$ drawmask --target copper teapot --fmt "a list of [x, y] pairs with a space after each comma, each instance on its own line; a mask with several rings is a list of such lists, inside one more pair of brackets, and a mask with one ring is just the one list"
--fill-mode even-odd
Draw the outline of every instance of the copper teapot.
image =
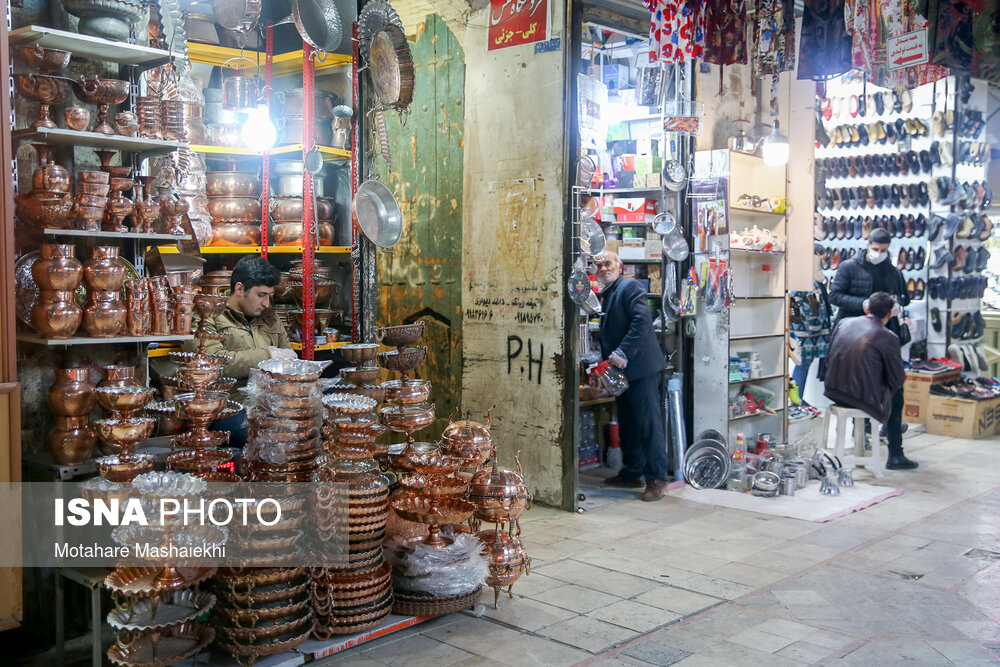
[[519, 537], [511, 531], [505, 532], [497, 525], [491, 530], [481, 531], [475, 534], [485, 546], [484, 556], [488, 563], [491, 572], [485, 583], [494, 589], [495, 596], [494, 609], [498, 608], [499, 593], [502, 588], [506, 587], [509, 597], [512, 598], [512, 587], [522, 574], [530, 574], [530, 567], [531, 561]]
[[458, 406], [449, 418], [449, 424], [444, 430], [442, 436], [442, 449], [445, 453], [463, 458], [463, 468], [478, 468], [487, 460], [493, 447], [493, 441], [490, 431], [492, 420], [492, 413], [496, 406], [494, 404], [488, 412], [486, 423], [482, 424], [470, 419], [471, 411], [467, 411], [465, 422], [455, 422], [454, 418], [458, 411]]
[[[475, 525], [482, 521], [503, 524], [509, 521], [517, 525], [520, 532], [518, 518], [523, 511], [530, 508], [532, 499], [524, 480], [519, 459], [519, 451], [515, 457], [517, 472], [497, 466], [495, 443], [492, 452], [493, 464], [491, 468], [480, 470], [473, 475], [467, 499], [475, 505], [474, 520]], [[473, 527], [478, 531], [478, 524]]]

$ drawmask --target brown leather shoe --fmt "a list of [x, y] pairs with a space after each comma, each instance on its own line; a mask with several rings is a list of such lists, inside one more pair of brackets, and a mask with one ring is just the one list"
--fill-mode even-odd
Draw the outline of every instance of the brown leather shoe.
[[666, 485], [666, 481], [656, 479], [647, 481], [645, 489], [641, 497], [642, 500], [646, 502], [651, 502], [661, 499], [664, 495]]

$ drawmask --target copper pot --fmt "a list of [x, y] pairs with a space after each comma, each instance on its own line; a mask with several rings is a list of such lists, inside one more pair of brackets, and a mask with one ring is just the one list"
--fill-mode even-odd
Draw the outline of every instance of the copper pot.
[[425, 327], [425, 321], [421, 320], [410, 324], [386, 327], [376, 328], [375, 334], [376, 341], [387, 346], [396, 347], [404, 347], [413, 345], [422, 337]]
[[50, 74], [64, 69], [69, 63], [71, 56], [70, 51], [42, 47], [38, 44], [15, 46], [15, 52], [19, 60], [32, 69], [37, 69], [44, 74]]
[[97, 246], [92, 249], [91, 259], [84, 263], [84, 278], [89, 289], [100, 291], [120, 291], [126, 278], [126, 268], [119, 258], [119, 246]]
[[71, 227], [72, 219], [70, 215], [73, 204], [73, 198], [67, 193], [57, 193], [36, 191], [29, 194], [19, 194], [14, 197], [16, 207], [15, 212], [18, 218], [42, 228], [50, 228], [65, 229]]
[[31, 311], [31, 324], [43, 337], [55, 339], [63, 339], [72, 337], [81, 324], [83, 313], [82, 309], [74, 302], [74, 291], [40, 290], [38, 299]]
[[[108, 197], [104, 195], [100, 195], [83, 192], [78, 192], [74, 200], [77, 207], [84, 207], [97, 208], [103, 211], [107, 205]], [[106, 185], [107, 188], [110, 189], [110, 185]]]
[[[250, 246], [261, 245], [261, 229], [259, 224], [225, 223], [212, 223], [213, 236], [212, 245], [239, 246]], [[230, 285], [227, 281], [224, 287], [225, 291], [230, 289]], [[210, 290], [210, 293], [221, 293], [217, 290]]]
[[454, 413], [449, 420], [449, 424], [442, 433], [442, 451], [452, 455], [462, 457], [465, 462], [465, 467], [477, 467], [489, 457], [493, 447], [493, 443], [490, 431], [492, 412], [492, 407], [488, 413], [486, 424], [482, 424], [473, 421], [467, 417], [464, 421], [454, 422]]
[[77, 171], [76, 174], [77, 182], [80, 183], [105, 184], [106, 185], [110, 183], [110, 174], [107, 172], [98, 170], [100, 171]]
[[[315, 303], [320, 304], [324, 304], [328, 303], [334, 294], [338, 293], [341, 286], [340, 283], [329, 280], [318, 279], [314, 281], [315, 295]], [[303, 288], [301, 282], [292, 282], [290, 281], [287, 286], [286, 291], [294, 296], [296, 301], [301, 303], [303, 295]]]
[[46, 438], [50, 453], [57, 464], [62, 465], [79, 465], [85, 463], [91, 456], [95, 447], [97, 439], [95, 430], [89, 424], [89, 417], [66, 417], [61, 419], [55, 418], [56, 427], [48, 433]]
[[532, 497], [527, 488], [522, 475], [519, 460], [517, 464], [517, 472], [499, 467], [494, 456], [492, 468], [480, 470], [473, 475], [470, 485], [468, 496], [469, 501], [476, 505], [475, 515], [477, 519], [494, 523], [501, 523], [510, 520], [516, 520], [523, 511], [531, 507]]
[[130, 136], [135, 136], [138, 132], [139, 126], [139, 122], [135, 113], [128, 111], [123, 111], [116, 114], [115, 119], [116, 130], [119, 135]]
[[383, 383], [381, 386], [385, 392], [386, 400], [399, 404], [411, 405], [425, 402], [429, 399], [432, 387], [430, 380], [410, 379], [408, 380], [394, 380]]
[[39, 167], [32, 173], [32, 186], [34, 190], [51, 190], [63, 192], [69, 192], [71, 187], [72, 179], [68, 171], [64, 168], [50, 161], [51, 146], [44, 144], [34, 144], [39, 160]]
[[380, 423], [395, 431], [409, 433], [416, 431], [432, 424], [435, 418], [435, 407], [432, 403], [425, 405], [391, 405], [381, 408], [378, 413]]
[[[275, 196], [270, 199], [271, 216], [275, 223], [300, 222], [303, 214], [303, 197], [283, 197]], [[316, 220], [329, 223], [334, 220], [335, 212], [333, 201], [328, 198], [316, 198]]]
[[90, 337], [112, 337], [120, 335], [125, 325], [127, 309], [121, 301], [119, 291], [91, 290], [88, 302], [83, 311], [83, 329]]
[[90, 119], [90, 110], [84, 107], [72, 106], [64, 109], [64, 117], [66, 125], [69, 129], [80, 131], [86, 130], [89, 125]]
[[[287, 223], [277, 223], [272, 226], [273, 232], [273, 241], [274, 245], [298, 245], [302, 243], [303, 233], [301, 222], [291, 222]], [[325, 223], [317, 223], [316, 227], [319, 235], [319, 246], [328, 246], [333, 245], [334, 237], [334, 229], [333, 225]]]
[[[313, 267], [313, 275], [316, 280], [333, 280], [333, 269], [329, 266], [318, 264]], [[296, 282], [301, 283], [302, 279], [302, 264], [300, 260], [292, 260], [291, 267], [287, 275], [290, 282]]]
[[89, 381], [89, 370], [85, 368], [70, 368], [68, 369], [55, 369], [55, 379], [46, 394], [46, 401], [52, 413], [57, 416], [69, 417], [88, 416], [95, 406], [96, 398], [93, 385]]
[[97, 388], [108, 387], [143, 387], [135, 378], [135, 367], [116, 365], [106, 365], [101, 368], [103, 379], [96, 386]]
[[416, 348], [400, 348], [378, 353], [378, 362], [381, 367], [391, 371], [405, 373], [416, 368], [424, 361], [428, 350], [426, 346]]
[[256, 197], [260, 194], [261, 184], [257, 174], [252, 172], [228, 171], [214, 171], [206, 173], [206, 194], [210, 197], [220, 196], [231, 197]]
[[209, 196], [208, 201], [208, 209], [213, 222], [238, 222], [242, 223], [259, 222], [261, 218], [261, 205], [257, 198], [240, 196]]
[[34, 262], [31, 268], [32, 277], [39, 288], [45, 290], [74, 291], [79, 285], [83, 274], [83, 266], [75, 257], [75, 246], [68, 244], [41, 244], [40, 258]]

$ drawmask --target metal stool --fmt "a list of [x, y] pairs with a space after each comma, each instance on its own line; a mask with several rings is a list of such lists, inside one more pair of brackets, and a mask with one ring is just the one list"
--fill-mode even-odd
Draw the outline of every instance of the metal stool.
[[[864, 467], [874, 474], [876, 478], [884, 477], [884, 463], [881, 453], [881, 444], [877, 427], [879, 423], [863, 410], [834, 405], [828, 408], [824, 420], [824, 440], [829, 450], [830, 417], [837, 418], [835, 442], [835, 454], [844, 465]], [[864, 419], [872, 419], [871, 454], [865, 455]], [[848, 421], [854, 419], [854, 443], [853, 454], [846, 454], [847, 432]]]

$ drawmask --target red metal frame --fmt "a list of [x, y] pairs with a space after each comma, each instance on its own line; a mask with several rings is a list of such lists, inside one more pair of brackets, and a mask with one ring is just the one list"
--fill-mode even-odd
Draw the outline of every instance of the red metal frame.
[[[316, 226], [313, 196], [313, 176], [303, 168], [304, 185], [303, 190], [302, 240], [303, 254], [303, 269], [302, 273], [303, 289], [303, 311], [302, 358], [310, 360], [314, 359], [315, 334], [314, 329], [315, 318], [314, 289], [314, 281]], [[302, 138], [303, 163], [308, 152], [313, 148], [314, 140], [315, 72], [313, 60], [313, 48], [307, 43], [303, 42], [303, 131]]]
[[[262, 188], [262, 212], [261, 225], [262, 255], [263, 259], [268, 259], [269, 233], [269, 218], [270, 188], [269, 184], [270, 168], [270, 148], [263, 153], [261, 178]], [[273, 25], [269, 20], [266, 26], [265, 49], [265, 86], [264, 91], [269, 117], [272, 92], [273, 42]]]
[[[359, 158], [358, 121], [360, 116], [359, 107], [359, 73], [358, 64], [360, 56], [357, 23], [352, 23], [352, 108], [356, 111], [352, 120], [351, 151], [351, 178], [352, 190], [351, 205], [353, 210], [353, 201], [359, 187]], [[352, 341], [360, 343], [360, 314], [358, 308], [359, 299], [354, 297], [358, 294], [357, 275], [360, 264], [360, 254], [358, 230], [352, 219], [351, 229], [352, 233], [351, 309], [352, 315]]]

